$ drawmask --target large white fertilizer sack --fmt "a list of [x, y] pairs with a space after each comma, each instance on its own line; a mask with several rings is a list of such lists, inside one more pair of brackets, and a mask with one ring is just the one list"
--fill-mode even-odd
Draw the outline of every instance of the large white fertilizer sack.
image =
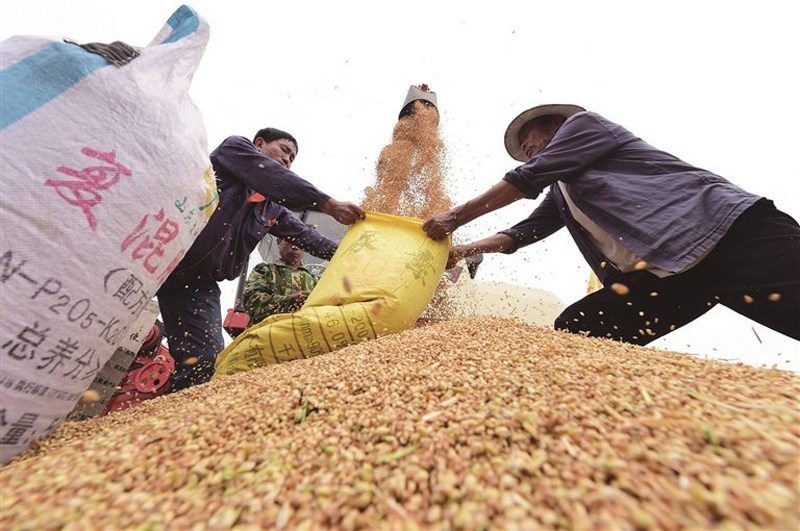
[[208, 24], [190, 8], [182, 5], [146, 48], [136, 49], [122, 43], [79, 45], [64, 40], [39, 37], [13, 37], [3, 42], [0, 51], [0, 208], [0, 287], [2, 298], [0, 332], [0, 460], [4, 464], [57, 427], [78, 401], [205, 224], [218, 202], [202, 116], [186, 93], [208, 41]]

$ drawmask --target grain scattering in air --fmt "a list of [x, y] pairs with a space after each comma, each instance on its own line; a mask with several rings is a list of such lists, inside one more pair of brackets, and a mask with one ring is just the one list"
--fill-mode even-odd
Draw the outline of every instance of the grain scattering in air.
[[[446, 150], [439, 128], [440, 117], [437, 108], [415, 100], [411, 113], [399, 119], [394, 128], [391, 142], [382, 149], [377, 161], [375, 183], [365, 189], [365, 195], [361, 205], [365, 210], [426, 219], [433, 215], [449, 210], [453, 204], [447, 193], [445, 184]], [[454, 305], [446, 290], [452, 284], [447, 277], [443, 277], [424, 315], [426, 321], [445, 319], [453, 316], [455, 312]]]
[[450, 209], [453, 205], [445, 190], [443, 173], [446, 159], [444, 144], [440, 136], [438, 110], [434, 107], [424, 105], [418, 101], [413, 103], [414, 107], [413, 113], [398, 120], [394, 128], [391, 142], [382, 149], [376, 165], [376, 179], [374, 185], [366, 188], [361, 206], [366, 210], [425, 219], [433, 215]]
[[800, 468], [800, 378], [793, 373], [713, 361], [550, 330], [503, 319], [473, 318], [447, 321], [391, 335], [314, 358], [257, 369], [144, 402], [137, 407], [79, 423], [68, 422], [36, 448], [0, 470], [3, 487], [1, 529], [177, 529], [210, 528], [224, 529], [539, 528], [588, 529], [798, 529]]

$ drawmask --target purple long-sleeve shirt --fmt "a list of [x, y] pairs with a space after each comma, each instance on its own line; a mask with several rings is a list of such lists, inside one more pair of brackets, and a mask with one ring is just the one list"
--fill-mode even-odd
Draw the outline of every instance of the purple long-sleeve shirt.
[[602, 280], [608, 272], [599, 263], [605, 260], [588, 233], [571, 215], [557, 182], [562, 180], [576, 206], [609, 235], [653, 266], [671, 272], [680, 272], [712, 249], [739, 215], [760, 198], [706, 170], [698, 168], [652, 146], [622, 127], [593, 112], [581, 112], [568, 119], [545, 148], [528, 162], [505, 174], [504, 180], [515, 186], [529, 198], [535, 198], [546, 188], [550, 187], [543, 201], [528, 218], [503, 231], [515, 240], [509, 253], [544, 238], [566, 226], [592, 268]]
[[[267, 233], [288, 239], [312, 255], [327, 259], [332, 257], [339, 244], [304, 224], [291, 210], [316, 209], [330, 198], [310, 183], [258, 151], [250, 141], [243, 137], [234, 136], [227, 139], [211, 153], [210, 158], [216, 177], [219, 196], [219, 203], [212, 216], [172, 275], [183, 280], [197, 279], [232, 280], [238, 276], [244, 262]], [[259, 202], [247, 201], [256, 191], [267, 198]]]

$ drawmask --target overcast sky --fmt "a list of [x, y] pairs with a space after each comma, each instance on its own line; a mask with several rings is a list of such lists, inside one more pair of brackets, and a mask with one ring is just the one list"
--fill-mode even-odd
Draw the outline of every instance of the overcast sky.
[[[509, 120], [527, 108], [540, 103], [575, 103], [600, 113], [657, 146], [689, 162], [719, 174], [750, 191], [774, 199], [780, 209], [800, 218], [796, 159], [800, 113], [795, 102], [800, 91], [796, 73], [800, 36], [792, 2], [682, 1], [552, 1], [436, 2], [432, 1], [370, 2], [200, 0], [188, 3], [210, 24], [211, 38], [190, 93], [205, 117], [209, 151], [231, 134], [250, 136], [267, 125], [288, 130], [298, 138], [300, 150], [293, 170], [336, 198], [360, 201], [363, 188], [374, 181], [374, 165], [381, 148], [387, 144], [409, 85], [426, 83], [437, 93], [442, 119], [441, 131], [449, 154], [448, 186], [452, 200], [460, 203], [496, 183], [515, 163], [504, 151], [502, 137]], [[180, 3], [150, 0], [127, 3], [105, 0], [1, 0], [0, 5], [0, 39], [22, 34], [64, 37], [80, 42], [121, 40], [136, 46], [146, 46]], [[800, 371], [800, 345], [720, 306], [694, 323], [652, 345], [692, 354]], [[477, 279], [505, 281], [551, 291], [567, 305], [584, 295], [589, 269], [564, 229], [547, 240], [509, 256], [495, 254], [484, 261]], [[478, 238], [507, 227], [528, 215], [537, 201], [522, 201], [461, 228], [456, 234], [457, 241]], [[223, 311], [232, 305], [235, 282], [224, 283]]]

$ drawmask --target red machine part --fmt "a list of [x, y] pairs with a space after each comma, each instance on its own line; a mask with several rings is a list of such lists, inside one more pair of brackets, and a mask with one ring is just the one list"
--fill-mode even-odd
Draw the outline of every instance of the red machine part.
[[117, 411], [131, 407], [141, 402], [168, 393], [170, 386], [170, 377], [175, 367], [175, 362], [166, 347], [161, 344], [163, 336], [163, 324], [157, 321], [152, 328], [137, 354], [119, 388], [109, 401], [106, 408], [100, 413], [100, 417], [112, 411]]
[[235, 308], [233, 309], [229, 309], [227, 314], [223, 322], [223, 329], [234, 339], [244, 331], [249, 324], [250, 318], [246, 311], [242, 308]]
[[169, 378], [174, 369], [175, 363], [168, 351], [163, 345], [159, 345], [156, 356], [151, 360], [144, 360], [141, 367], [128, 373], [128, 378], [136, 390], [141, 393], [152, 393], [159, 394], [159, 392], [168, 390]]

